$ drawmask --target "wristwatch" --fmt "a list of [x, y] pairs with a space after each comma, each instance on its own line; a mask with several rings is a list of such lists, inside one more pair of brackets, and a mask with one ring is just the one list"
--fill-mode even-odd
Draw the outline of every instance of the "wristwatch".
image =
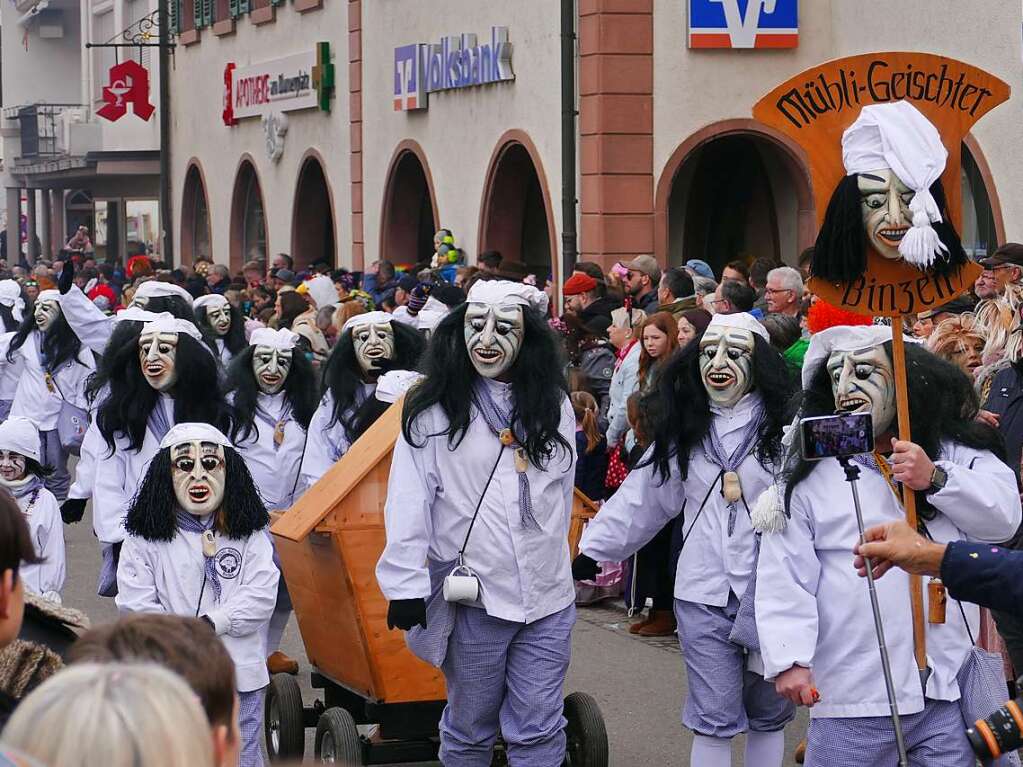
[[933, 494], [942, 490], [946, 485], [948, 478], [947, 472], [937, 465], [935, 464], [930, 480], [930, 485], [927, 491], [927, 494]]

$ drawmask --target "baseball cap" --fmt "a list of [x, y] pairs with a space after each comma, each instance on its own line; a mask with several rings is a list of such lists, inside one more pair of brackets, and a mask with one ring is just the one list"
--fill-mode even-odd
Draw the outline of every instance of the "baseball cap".
[[622, 264], [631, 271], [637, 271], [647, 275], [655, 283], [660, 280], [661, 272], [660, 267], [657, 261], [653, 256], [647, 255], [640, 255], [633, 259]]
[[273, 278], [279, 279], [287, 284], [292, 284], [295, 280], [295, 274], [293, 271], [286, 269], [278, 269]]
[[712, 269], [708, 263], [699, 259], [691, 259], [686, 262], [685, 266], [692, 270], [696, 275], [710, 279], [715, 279], [715, 277]]
[[980, 264], [985, 267], [990, 268], [1005, 265], [1015, 265], [1023, 267], [1023, 244], [1010, 242], [1002, 245], [989, 257], [980, 260]]
[[596, 289], [597, 283], [594, 278], [582, 272], [574, 272], [566, 282], [563, 288], [563, 295], [570, 296], [582, 294]]

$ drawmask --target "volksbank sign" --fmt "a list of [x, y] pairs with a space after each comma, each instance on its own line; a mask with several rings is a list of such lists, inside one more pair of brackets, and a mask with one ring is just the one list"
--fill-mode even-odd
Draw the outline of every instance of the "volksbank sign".
[[394, 111], [403, 111], [427, 109], [429, 94], [444, 91], [478, 86], [516, 79], [512, 67], [512, 45], [508, 40], [507, 27], [492, 27], [488, 43], [478, 44], [476, 34], [463, 34], [459, 37], [445, 37], [437, 44], [418, 43], [395, 48], [394, 63]]

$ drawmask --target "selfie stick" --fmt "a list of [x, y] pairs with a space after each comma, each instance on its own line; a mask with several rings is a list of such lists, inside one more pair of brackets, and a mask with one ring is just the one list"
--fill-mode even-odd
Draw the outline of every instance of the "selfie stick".
[[[872, 561], [865, 558], [866, 575], [874, 622], [881, 657], [882, 667], [895, 735], [900, 767], [908, 767], [908, 759], [898, 708], [890, 662], [886, 645], [882, 621], [872, 568]], [[860, 502], [857, 483], [861, 470], [851, 462], [848, 456], [839, 456], [838, 459], [844, 470], [846, 480], [851, 486], [861, 543], [865, 543], [865, 529]]]

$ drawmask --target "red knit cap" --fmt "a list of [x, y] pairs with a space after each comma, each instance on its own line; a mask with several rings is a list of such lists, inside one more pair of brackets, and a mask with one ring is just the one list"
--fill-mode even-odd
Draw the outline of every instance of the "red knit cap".
[[817, 333], [832, 327], [841, 326], [872, 325], [874, 320], [871, 316], [855, 313], [832, 305], [818, 298], [811, 306], [807, 314], [807, 328], [812, 333]]
[[596, 289], [597, 283], [594, 278], [582, 272], [575, 272], [566, 282], [563, 289], [563, 295], [568, 296], [576, 295], [588, 292]]

